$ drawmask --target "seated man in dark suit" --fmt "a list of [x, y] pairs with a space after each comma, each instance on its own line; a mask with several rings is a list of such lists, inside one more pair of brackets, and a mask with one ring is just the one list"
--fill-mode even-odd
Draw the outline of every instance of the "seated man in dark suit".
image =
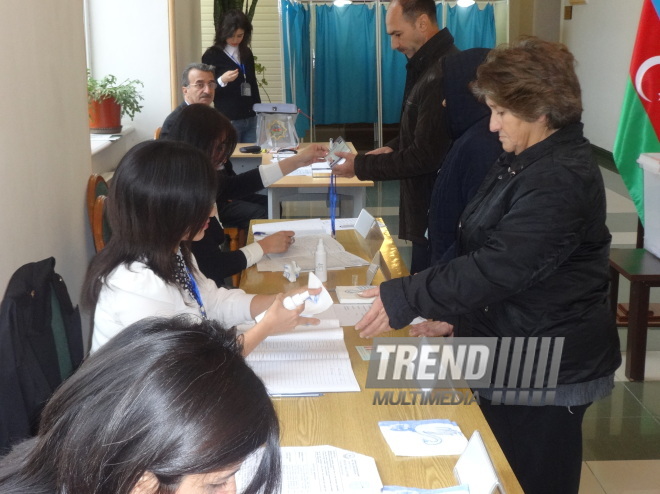
[[[179, 106], [175, 108], [165, 120], [161, 128], [160, 138], [166, 138], [170, 132], [181, 111], [190, 104], [200, 103], [209, 106], [213, 103], [217, 82], [215, 78], [215, 66], [200, 63], [191, 63], [184, 70], [182, 74], [182, 89], [184, 100]], [[267, 219], [267, 196], [259, 194], [247, 194], [237, 200], [218, 203], [218, 215], [220, 220], [225, 226], [246, 229], [251, 219]], [[223, 173], [230, 175], [235, 175], [231, 164], [229, 161]]]
[[202, 103], [210, 106], [213, 101], [215, 92], [217, 85], [214, 74], [215, 66], [199, 63], [192, 63], [185, 68], [182, 74], [182, 89], [184, 100], [181, 104], [170, 113], [163, 123], [161, 130], [160, 137], [166, 137], [170, 130], [180, 111], [188, 105], [195, 103]]

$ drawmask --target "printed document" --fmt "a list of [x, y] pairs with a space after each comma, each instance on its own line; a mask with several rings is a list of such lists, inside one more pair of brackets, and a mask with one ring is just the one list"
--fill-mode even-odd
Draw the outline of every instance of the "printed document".
[[293, 447], [282, 447], [282, 494], [318, 494], [331, 493], [354, 494], [377, 494], [381, 492], [382, 486], [374, 458], [327, 445], [323, 446]]
[[[245, 360], [261, 379], [271, 395], [337, 392], [359, 392], [360, 388], [353, 372], [348, 352], [343, 339], [343, 332], [338, 320], [324, 319], [318, 326], [309, 325], [297, 326], [292, 332], [269, 336], [252, 351]], [[239, 331], [245, 330], [247, 326], [239, 326]]]

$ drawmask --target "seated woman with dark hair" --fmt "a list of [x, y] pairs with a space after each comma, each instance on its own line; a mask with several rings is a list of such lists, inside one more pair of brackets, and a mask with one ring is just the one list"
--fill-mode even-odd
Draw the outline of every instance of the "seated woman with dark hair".
[[[220, 220], [224, 221], [221, 213], [230, 200], [236, 200], [259, 191], [300, 167], [322, 160], [328, 152], [326, 147], [316, 144], [306, 146], [301, 152], [272, 165], [263, 165], [238, 175], [234, 173], [229, 158], [233, 153], [237, 143], [236, 131], [229, 120], [215, 109], [203, 104], [191, 104], [180, 112], [169, 133], [167, 139], [185, 142], [192, 145], [209, 156], [217, 170], [218, 180], [218, 187], [216, 199]], [[192, 244], [192, 250], [197, 260], [200, 270], [219, 285], [224, 284], [224, 279], [243, 270], [261, 260], [264, 254], [286, 252], [293, 241], [294, 231], [282, 231], [266, 237], [233, 252], [220, 252], [219, 244], [224, 243], [224, 232], [221, 225], [215, 218], [211, 218], [208, 234], [202, 239]]]
[[286, 310], [281, 303], [283, 295], [249, 295], [242, 291], [219, 288], [199, 271], [189, 244], [203, 237], [213, 210], [216, 188], [215, 171], [207, 156], [200, 151], [184, 143], [158, 140], [141, 143], [132, 148], [121, 160], [111, 183], [107, 202], [106, 213], [112, 232], [109, 242], [91, 261], [83, 287], [83, 304], [94, 308], [94, 326], [92, 338], [92, 352], [97, 350], [125, 327], [145, 317], [154, 316], [170, 316], [187, 313], [219, 320], [222, 325], [228, 327], [250, 320], [270, 307], [265, 317], [244, 335], [243, 349], [246, 355], [269, 334], [285, 331], [310, 320], [299, 316], [302, 309]]
[[77, 372], [58, 389], [43, 410], [38, 436], [19, 445], [0, 461], [0, 493], [151, 494], [162, 493], [195, 494], [237, 492], [234, 475], [245, 459], [260, 449], [260, 461], [244, 493], [276, 492], [280, 482], [279, 427], [275, 411], [263, 384], [241, 357], [234, 331], [225, 331], [215, 323], [187, 316], [171, 319], [146, 319], [130, 326], [84, 362]]

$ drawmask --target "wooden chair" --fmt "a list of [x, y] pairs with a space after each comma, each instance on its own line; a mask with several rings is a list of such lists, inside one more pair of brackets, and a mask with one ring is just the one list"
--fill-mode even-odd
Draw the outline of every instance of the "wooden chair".
[[106, 197], [105, 195], [99, 195], [95, 200], [92, 223], [92, 231], [94, 244], [96, 252], [98, 252], [103, 249], [110, 237], [111, 231], [104, 214]]
[[154, 135], [154, 140], [158, 140], [160, 137], [161, 132], [162, 128], [163, 127], [159, 127], [155, 130]]
[[108, 192], [108, 185], [102, 176], [98, 174], [92, 174], [88, 181], [86, 195], [86, 200], [88, 216], [91, 228], [93, 229], [93, 216], [96, 199], [99, 195], [103, 195], [107, 196]]
[[[244, 229], [233, 227], [225, 227], [224, 232], [229, 238], [230, 251], [234, 251], [239, 249], [245, 246], [247, 242], [247, 231]], [[238, 287], [240, 283], [241, 273], [237, 273], [232, 276], [232, 282], [235, 287]]]

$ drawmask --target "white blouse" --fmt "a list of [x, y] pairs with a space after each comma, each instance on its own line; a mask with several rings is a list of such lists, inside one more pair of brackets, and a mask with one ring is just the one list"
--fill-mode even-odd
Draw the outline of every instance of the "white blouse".
[[[101, 289], [95, 312], [91, 352], [95, 351], [130, 324], [147, 317], [155, 316], [166, 317], [182, 314], [193, 314], [201, 316], [199, 305], [187, 292], [183, 292], [176, 286], [165, 282], [143, 263], [135, 262], [128, 267], [123, 264], [114, 269], [107, 277]], [[208, 318], [217, 320], [226, 328], [252, 320], [249, 306], [254, 295], [246, 294], [243, 290], [220, 288], [197, 270], [195, 278]]]

